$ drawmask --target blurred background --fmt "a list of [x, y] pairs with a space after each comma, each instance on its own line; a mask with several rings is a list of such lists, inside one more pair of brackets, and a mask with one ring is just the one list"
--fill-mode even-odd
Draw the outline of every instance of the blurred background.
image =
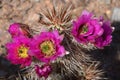
[[[36, 27], [40, 26], [39, 20], [41, 16], [40, 13], [42, 8], [43, 9], [46, 7], [51, 7], [53, 4], [57, 6], [61, 4], [72, 4], [73, 6], [73, 10], [72, 12], [74, 16], [78, 16], [81, 14], [82, 10], [86, 9], [87, 10], [94, 13], [95, 15], [99, 17], [102, 15], [106, 20], [110, 20], [112, 25], [113, 26], [115, 27], [115, 31], [113, 33], [113, 40], [110, 46], [106, 47], [102, 50], [97, 50], [91, 51], [91, 57], [95, 58], [96, 60], [101, 61], [101, 69], [104, 69], [105, 73], [105, 75], [108, 79], [109, 80], [120, 80], [120, 0], [0, 0], [0, 54], [1, 56], [5, 54], [6, 54], [5, 48], [4, 46], [6, 42], [10, 41], [10, 36], [8, 32], [7, 32], [9, 25], [15, 22], [17, 22], [27, 24], [31, 27]], [[0, 77], [2, 77], [8, 75], [8, 73], [12, 72], [12, 70], [9, 70], [8, 67], [12, 66], [11, 64], [1, 57], [0, 58]]]

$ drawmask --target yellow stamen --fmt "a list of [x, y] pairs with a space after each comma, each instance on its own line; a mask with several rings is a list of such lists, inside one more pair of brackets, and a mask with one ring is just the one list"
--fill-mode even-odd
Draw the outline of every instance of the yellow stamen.
[[47, 55], [45, 56], [50, 56], [54, 54], [55, 52], [55, 50], [54, 45], [52, 41], [46, 40], [48, 41], [44, 41], [44, 42], [40, 44], [40, 48], [43, 54]]
[[19, 47], [18, 52], [19, 57], [24, 58], [28, 57], [28, 48], [22, 45], [22, 46]]

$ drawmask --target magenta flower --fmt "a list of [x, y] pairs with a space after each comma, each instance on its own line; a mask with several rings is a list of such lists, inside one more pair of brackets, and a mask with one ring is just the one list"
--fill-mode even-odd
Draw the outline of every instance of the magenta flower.
[[63, 38], [63, 37], [58, 34], [58, 31], [54, 31], [52, 32], [43, 32], [39, 35], [35, 36], [31, 43], [30, 50], [31, 50], [30, 53], [31, 55], [36, 57], [38, 59], [42, 61], [47, 63], [54, 60], [58, 57], [61, 57], [65, 55], [65, 50], [63, 46], [61, 46], [61, 42]]
[[85, 44], [87, 44], [89, 42], [93, 43], [94, 41], [95, 43], [95, 39], [103, 34], [103, 30], [100, 24], [98, 19], [94, 18], [93, 19], [93, 14], [86, 11], [83, 11], [81, 16], [75, 21], [73, 22], [72, 33], [72, 34], [78, 42]]
[[95, 46], [99, 48], [103, 48], [105, 46], [109, 45], [111, 43], [112, 39], [112, 29], [110, 23], [111, 22], [106, 21], [104, 23], [103, 21], [102, 29], [103, 27], [104, 31], [102, 35], [96, 39], [95, 44]]
[[[28, 36], [29, 36], [29, 34], [27, 30], [22, 28], [22, 27], [20, 26], [24, 24], [18, 23], [15, 23], [11, 24], [8, 31], [11, 35], [12, 37], [16, 37], [21, 35]], [[24, 27], [25, 27], [26, 26], [24, 26]]]
[[21, 66], [25, 67], [23, 66], [29, 66], [31, 63], [31, 57], [28, 55], [29, 45], [28, 45], [30, 41], [29, 39], [24, 37], [25, 36], [18, 36], [20, 37], [15, 37], [12, 42], [6, 44], [7, 52], [8, 52], [7, 57], [7, 59], [11, 61], [11, 63], [16, 64], [14, 65], [21, 64]]
[[41, 67], [40, 68], [37, 64], [35, 67], [35, 70], [37, 74], [39, 77], [43, 77], [47, 78], [50, 73], [51, 73], [52, 69], [50, 65], [44, 65]]

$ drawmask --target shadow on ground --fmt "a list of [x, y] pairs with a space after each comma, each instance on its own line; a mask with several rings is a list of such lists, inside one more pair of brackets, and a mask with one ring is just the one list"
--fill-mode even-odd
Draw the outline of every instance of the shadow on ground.
[[[4, 58], [0, 56], [0, 80], [6, 80], [5, 78], [11, 77], [12, 78], [9, 78], [13, 80], [12, 77], [14, 78], [16, 76], [12, 76], [10, 75], [15, 75], [19, 69], [19, 67], [11, 64], [9, 61]], [[7, 80], [10, 80], [8, 78]]]
[[101, 64], [100, 68], [104, 70], [105, 72], [105, 77], [109, 78], [107, 79], [110, 80], [120, 80], [120, 22], [113, 22], [112, 25], [113, 26], [115, 27], [115, 31], [113, 33], [113, 40], [110, 46], [106, 47], [102, 50], [94, 50], [90, 52], [91, 56], [95, 59], [101, 62]]

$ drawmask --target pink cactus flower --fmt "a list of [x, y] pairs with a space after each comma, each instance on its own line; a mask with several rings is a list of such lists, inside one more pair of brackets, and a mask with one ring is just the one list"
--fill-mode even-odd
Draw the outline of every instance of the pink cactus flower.
[[52, 32], [43, 32], [39, 35], [34, 36], [34, 37], [30, 45], [30, 55], [34, 56], [38, 59], [46, 63], [47, 63], [54, 60], [59, 57], [61, 57], [65, 55], [65, 50], [63, 46], [61, 44], [63, 37], [58, 34], [58, 31], [54, 31]]
[[41, 67], [40, 68], [37, 64], [35, 67], [35, 70], [37, 74], [39, 77], [43, 77], [47, 78], [48, 76], [52, 71], [52, 69], [50, 65], [44, 65]]
[[103, 28], [101, 26], [101, 24], [100, 24], [98, 19], [94, 18], [93, 19], [93, 14], [86, 11], [83, 11], [81, 16], [75, 21], [73, 21], [72, 34], [78, 42], [85, 44], [89, 43], [90, 41], [91, 43], [95, 42], [95, 39], [103, 34]]
[[6, 44], [7, 52], [8, 52], [7, 57], [8, 60], [12, 62], [11, 63], [15, 64], [16, 65], [20, 64], [20, 65], [24, 67], [25, 66], [29, 66], [31, 63], [31, 58], [29, 54], [28, 53], [29, 47], [28, 43], [29, 45], [30, 40], [27, 38], [23, 36], [21, 36], [13, 38], [13, 41], [9, 43]]
[[95, 42], [95, 46], [99, 48], [103, 48], [105, 46], [109, 45], [111, 43], [112, 39], [112, 28], [109, 21], [103, 21], [103, 23], [102, 27], [104, 30], [103, 34], [99, 37], [97, 38], [96, 38]]
[[[27, 31], [28, 26], [20, 23], [14, 23], [10, 25], [8, 32], [10, 33], [13, 38], [21, 35], [27, 36], [27, 37], [31, 35], [28, 33], [29, 28]], [[24, 25], [24, 28], [20, 27]]]

